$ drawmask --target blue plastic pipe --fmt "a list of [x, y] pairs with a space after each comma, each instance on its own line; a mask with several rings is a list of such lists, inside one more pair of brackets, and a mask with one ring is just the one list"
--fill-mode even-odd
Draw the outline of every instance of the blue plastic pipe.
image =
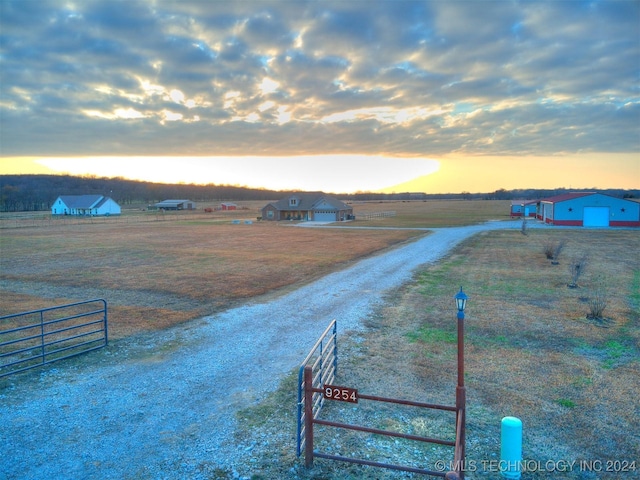
[[521, 479], [522, 449], [522, 421], [515, 417], [503, 417], [501, 424], [501, 450], [500, 473], [503, 478], [512, 479]]

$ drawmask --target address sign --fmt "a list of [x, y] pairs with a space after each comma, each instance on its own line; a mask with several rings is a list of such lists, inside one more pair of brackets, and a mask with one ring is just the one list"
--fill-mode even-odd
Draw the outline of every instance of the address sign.
[[330, 400], [342, 401], [352, 403], [358, 403], [358, 393], [357, 389], [345, 387], [336, 386], [325, 384], [323, 387], [323, 398]]

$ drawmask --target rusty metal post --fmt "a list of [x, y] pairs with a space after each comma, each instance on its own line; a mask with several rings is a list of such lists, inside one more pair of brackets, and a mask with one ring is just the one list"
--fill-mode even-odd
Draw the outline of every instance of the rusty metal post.
[[305, 409], [305, 467], [308, 468], [313, 465], [313, 404], [313, 371], [311, 366], [306, 366], [304, 369], [304, 387]]
[[466, 390], [464, 384], [464, 310], [459, 310], [457, 315], [458, 323], [458, 384], [456, 390], [456, 402], [457, 416], [461, 416], [460, 423], [461, 421], [460, 437], [459, 441], [460, 445], [460, 453], [459, 464], [455, 466], [459, 469], [459, 479], [464, 480], [465, 456], [465, 451], [466, 435], [465, 431], [466, 421]]

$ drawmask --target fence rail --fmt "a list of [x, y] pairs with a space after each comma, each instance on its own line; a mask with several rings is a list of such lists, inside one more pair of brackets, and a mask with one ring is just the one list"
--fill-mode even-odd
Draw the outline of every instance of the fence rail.
[[359, 220], [372, 220], [382, 218], [392, 217], [396, 216], [396, 211], [383, 211], [381, 212], [376, 212], [360, 214], [356, 215], [356, 219]]
[[0, 317], [0, 378], [15, 373], [107, 346], [108, 339], [107, 302], [101, 298], [9, 315]]
[[306, 418], [308, 414], [316, 419], [324, 403], [323, 395], [319, 394], [313, 394], [307, 399], [304, 394], [305, 384], [304, 373], [306, 368], [310, 368], [313, 385], [319, 387], [326, 383], [332, 383], [337, 372], [337, 320], [333, 320], [320, 337], [300, 366], [298, 380], [298, 394], [297, 455], [300, 456], [306, 443]]
[[[359, 394], [358, 399], [412, 406], [422, 408], [456, 412], [456, 440], [451, 440], [414, 435], [357, 425], [346, 424], [317, 418], [308, 407], [305, 422], [306, 437], [305, 446], [305, 466], [310, 467], [313, 463], [314, 458], [321, 458], [414, 473], [445, 478], [463, 478], [464, 473], [461, 469], [464, 461], [464, 439], [463, 435], [464, 409], [453, 406], [426, 403]], [[454, 448], [454, 470], [450, 472], [438, 471], [342, 456], [329, 454], [314, 450], [314, 425], [320, 425], [363, 432], [368, 433], [446, 446]], [[305, 399], [305, 405], [310, 405], [313, 395], [320, 394], [325, 390], [314, 386], [312, 369], [307, 365], [304, 369]]]

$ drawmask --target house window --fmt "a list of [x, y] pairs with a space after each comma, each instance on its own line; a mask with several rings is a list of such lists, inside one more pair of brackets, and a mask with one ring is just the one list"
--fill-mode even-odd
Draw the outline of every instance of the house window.
[[289, 201], [289, 206], [297, 206], [298, 204], [298, 199], [296, 198], [290, 198]]
[[268, 210], [270, 211], [267, 211], [267, 218], [269, 218], [270, 219], [274, 217], [274, 212], [272, 210]]

